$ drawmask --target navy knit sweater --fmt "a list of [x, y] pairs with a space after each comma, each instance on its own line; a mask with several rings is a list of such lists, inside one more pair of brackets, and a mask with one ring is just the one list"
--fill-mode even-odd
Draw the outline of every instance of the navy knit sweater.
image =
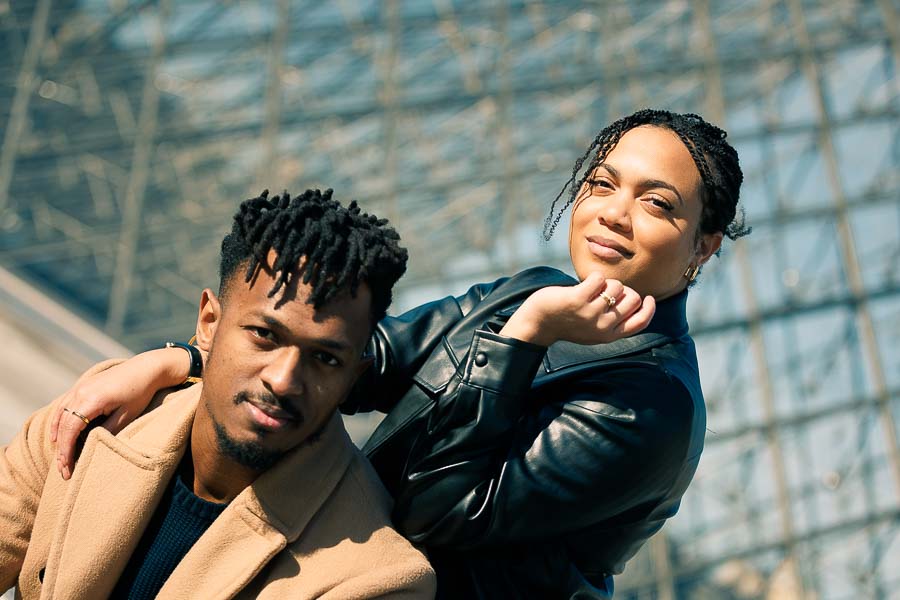
[[195, 496], [182, 480], [177, 473], [168, 485], [163, 497], [110, 597], [116, 599], [141, 600], [155, 598], [169, 576], [181, 560], [227, 505], [210, 502]]

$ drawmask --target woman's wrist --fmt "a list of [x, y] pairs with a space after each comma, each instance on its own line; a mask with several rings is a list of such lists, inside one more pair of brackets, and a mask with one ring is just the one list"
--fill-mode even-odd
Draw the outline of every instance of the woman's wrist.
[[521, 312], [524, 305], [513, 314], [498, 334], [503, 336], [530, 343], [547, 347], [556, 341], [551, 334], [546, 329], [541, 327], [541, 319], [536, 315], [531, 315], [529, 311]]
[[155, 374], [156, 390], [180, 385], [185, 382], [189, 374], [191, 366], [191, 357], [184, 349], [176, 347], [162, 348], [148, 351], [140, 355], [146, 361], [146, 365], [150, 372]]

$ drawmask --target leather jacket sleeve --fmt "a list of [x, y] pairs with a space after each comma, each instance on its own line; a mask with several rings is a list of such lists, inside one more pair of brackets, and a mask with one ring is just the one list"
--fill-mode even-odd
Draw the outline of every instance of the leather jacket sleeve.
[[470, 350], [432, 412], [427, 430], [420, 434], [411, 453], [403, 485], [395, 504], [394, 521], [410, 540], [432, 547], [473, 548], [555, 537], [596, 525], [613, 529], [619, 520], [642, 519], [671, 485], [687, 454], [694, 407], [686, 387], [651, 361], [608, 365], [560, 385], [549, 385], [531, 394], [530, 387], [546, 349], [482, 330], [475, 333]]
[[506, 279], [501, 279], [492, 283], [474, 285], [465, 294], [457, 297], [450, 296], [422, 305], [396, 317], [386, 317], [377, 324], [367, 347], [367, 354], [373, 358], [373, 364], [359, 379], [348, 397], [340, 407], [341, 413], [350, 414], [375, 410], [387, 413], [411, 386], [413, 377], [446, 333]]

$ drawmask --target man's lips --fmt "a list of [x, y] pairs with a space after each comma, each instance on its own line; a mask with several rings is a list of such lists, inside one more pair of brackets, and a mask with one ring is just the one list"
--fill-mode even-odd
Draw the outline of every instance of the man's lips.
[[603, 258], [631, 258], [635, 253], [629, 251], [622, 245], [615, 241], [608, 238], [604, 238], [599, 236], [590, 236], [586, 238], [590, 251], [597, 256]]
[[248, 412], [255, 422], [264, 428], [276, 430], [295, 424], [302, 422], [302, 418], [299, 414], [295, 414], [277, 406], [257, 399], [243, 398], [243, 403], [246, 404]]

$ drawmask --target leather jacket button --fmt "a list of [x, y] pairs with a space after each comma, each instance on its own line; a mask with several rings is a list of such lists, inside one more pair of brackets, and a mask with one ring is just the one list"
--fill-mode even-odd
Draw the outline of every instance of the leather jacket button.
[[483, 352], [478, 352], [474, 359], [474, 364], [479, 367], [484, 367], [488, 363], [488, 359], [487, 355]]

